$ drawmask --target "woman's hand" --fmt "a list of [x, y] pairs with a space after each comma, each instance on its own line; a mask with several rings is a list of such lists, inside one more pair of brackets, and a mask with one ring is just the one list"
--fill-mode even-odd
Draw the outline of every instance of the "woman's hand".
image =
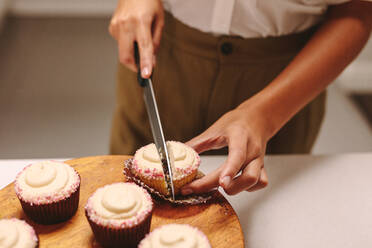
[[326, 19], [321, 26], [301, 51], [279, 75], [264, 89], [243, 103], [236, 109], [227, 113], [202, 134], [187, 143], [199, 152], [221, 148], [227, 145], [229, 149], [228, 158], [222, 166], [210, 174], [185, 186], [181, 191], [185, 194], [205, 192], [220, 185], [229, 194], [235, 194], [244, 190], [252, 191], [265, 187], [267, 183], [267, 176], [263, 166], [263, 159], [267, 141], [287, 122], [301, 109], [326, 88], [359, 53], [369, 38], [372, 30], [372, 3], [365, 1], [353, 1], [330, 8]]
[[137, 71], [134, 58], [134, 42], [137, 41], [139, 47], [141, 71], [142, 77], [147, 78], [152, 74], [152, 71], [155, 64], [155, 53], [160, 43], [162, 31], [164, 23], [164, 13], [161, 1], [159, 0], [119, 0], [117, 8], [111, 20], [109, 31], [113, 38], [115, 38], [118, 44], [119, 52], [119, 59], [122, 64], [134, 71]]
[[227, 194], [233, 195], [245, 190], [248, 191], [254, 191], [263, 188], [268, 185], [268, 180], [266, 172], [264, 168], [264, 157], [267, 143], [269, 136], [262, 114], [250, 107], [240, 107], [229, 112], [224, 115], [208, 129], [203, 133], [187, 143], [199, 153], [207, 150], [218, 149], [228, 146], [229, 152], [227, 160], [217, 169], [213, 172], [200, 179], [193, 182], [188, 185], [184, 186], [181, 192], [185, 195], [192, 193], [200, 193], [209, 191], [221, 185]]

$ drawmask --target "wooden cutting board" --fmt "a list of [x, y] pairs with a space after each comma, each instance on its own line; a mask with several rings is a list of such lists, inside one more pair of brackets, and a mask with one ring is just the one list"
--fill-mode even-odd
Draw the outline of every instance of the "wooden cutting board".
[[[0, 191], [0, 218], [7, 218], [14, 217], [26, 220], [30, 224], [34, 227], [39, 236], [41, 248], [46, 247], [60, 248], [73, 247], [100, 247], [95, 240], [85, 216], [84, 211], [84, 207], [89, 196], [98, 188], [107, 184], [125, 181], [125, 178], [122, 172], [123, 168], [123, 163], [130, 156], [99, 156], [82, 158], [65, 161], [77, 170], [81, 177], [81, 184], [79, 208], [75, 216], [68, 221], [63, 223], [52, 225], [39, 225], [30, 220], [23, 212], [20, 204], [15, 194], [13, 183], [9, 185]], [[155, 208], [152, 219], [151, 230], [161, 225], [172, 223], [186, 223], [197, 227], [205, 233], [210, 241], [213, 248], [240, 248], [244, 247], [243, 233], [237, 216], [233, 209], [226, 199], [219, 192], [215, 198], [206, 204], [191, 206], [175, 206], [165, 202], [157, 202]]]

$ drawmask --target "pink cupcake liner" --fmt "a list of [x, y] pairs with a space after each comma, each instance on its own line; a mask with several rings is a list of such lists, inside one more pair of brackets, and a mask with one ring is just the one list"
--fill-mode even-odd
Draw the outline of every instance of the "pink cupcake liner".
[[37, 235], [35, 231], [35, 235], [37, 239], [37, 242], [35, 248], [39, 248], [40, 244], [40, 240], [38, 235]]

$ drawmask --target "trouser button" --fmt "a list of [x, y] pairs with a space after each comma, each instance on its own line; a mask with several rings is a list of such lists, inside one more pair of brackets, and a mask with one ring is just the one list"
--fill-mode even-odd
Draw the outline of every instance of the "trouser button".
[[222, 53], [222, 54], [227, 55], [231, 54], [233, 50], [233, 47], [231, 43], [229, 42], [225, 42], [223, 43], [222, 44], [220, 48]]

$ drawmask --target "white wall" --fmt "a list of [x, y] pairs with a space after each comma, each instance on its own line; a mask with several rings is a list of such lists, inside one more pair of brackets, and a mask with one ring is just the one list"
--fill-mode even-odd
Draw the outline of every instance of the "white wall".
[[340, 75], [337, 83], [339, 87], [343, 90], [348, 93], [367, 93], [372, 94], [372, 39], [371, 37], [366, 46], [363, 50], [357, 59], [347, 67], [345, 71]]
[[102, 17], [111, 16], [118, 0], [11, 0], [13, 1], [10, 7], [10, 11], [13, 15], [22, 16], [81, 16]]
[[[117, 0], [0, 0], [0, 29], [1, 27], [1, 19], [2, 13], [6, 10], [5, 6], [9, 5], [9, 12], [13, 15], [17, 16], [40, 17], [53, 17], [57, 16], [70, 17], [107, 17], [111, 16], [117, 4]], [[340, 77], [337, 83], [344, 91], [349, 93], [358, 92], [372, 92], [372, 84], [370, 79], [372, 71], [372, 42], [369, 42], [362, 55], [356, 62], [350, 65]]]

